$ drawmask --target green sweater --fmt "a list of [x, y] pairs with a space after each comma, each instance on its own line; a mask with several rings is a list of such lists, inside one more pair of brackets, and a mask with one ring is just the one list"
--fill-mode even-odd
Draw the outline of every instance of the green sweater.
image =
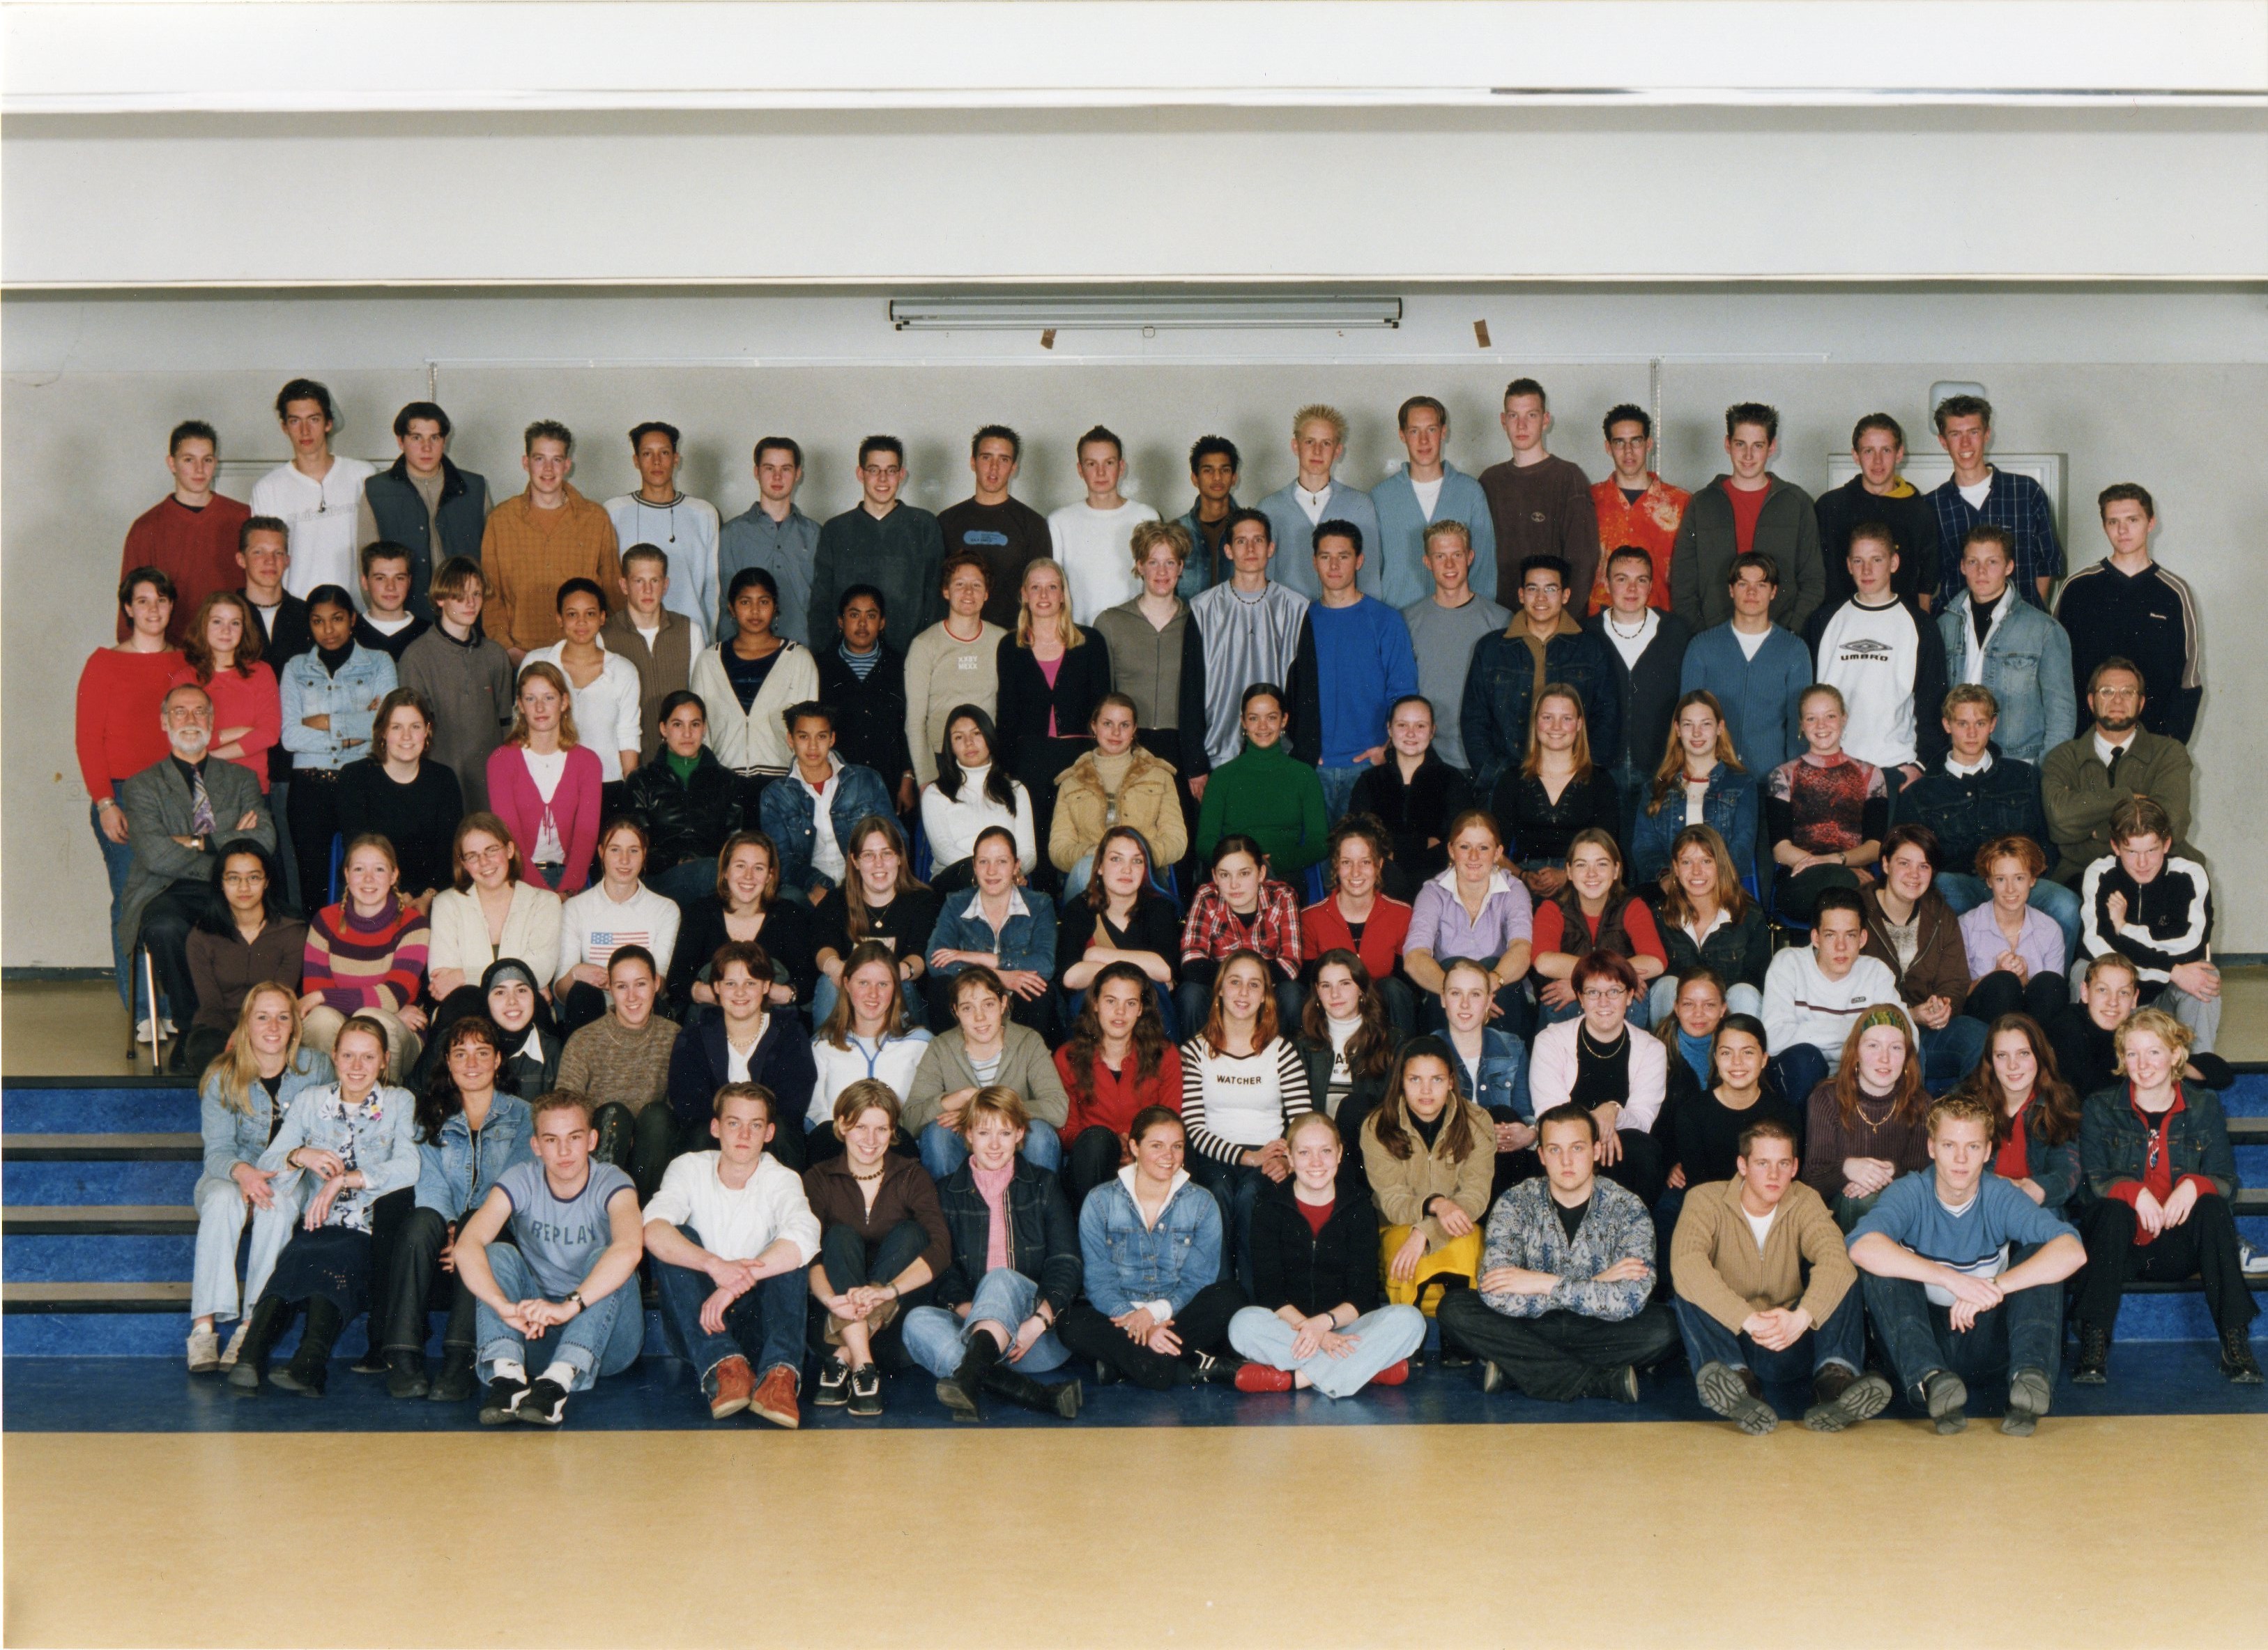
[[1282, 740], [1267, 748], [1248, 746], [1233, 759], [1215, 769], [1205, 784], [1195, 843], [1200, 855], [1208, 855], [1224, 835], [1245, 834], [1259, 843], [1278, 880], [1289, 880], [1322, 860], [1328, 828], [1322, 791], [1314, 768], [1292, 757]]

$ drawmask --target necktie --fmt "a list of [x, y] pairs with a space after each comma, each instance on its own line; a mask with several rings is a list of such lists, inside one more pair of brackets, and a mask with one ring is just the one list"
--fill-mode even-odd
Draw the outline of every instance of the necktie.
[[192, 836], [210, 836], [215, 831], [215, 816], [202, 767], [191, 770], [192, 798], [192, 813], [190, 829]]
[[2108, 782], [2113, 788], [2117, 785], [2119, 768], [2127, 748], [2121, 746], [2114, 748], [2107, 765]]

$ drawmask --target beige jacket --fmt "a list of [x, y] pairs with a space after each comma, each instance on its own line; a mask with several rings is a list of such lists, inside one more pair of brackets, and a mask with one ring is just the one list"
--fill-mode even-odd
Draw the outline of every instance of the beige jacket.
[[1800, 1182], [1793, 1182], [1782, 1197], [1761, 1251], [1740, 1203], [1742, 1183], [1738, 1178], [1690, 1189], [1673, 1238], [1669, 1269], [1675, 1293], [1735, 1333], [1752, 1313], [1800, 1305], [1822, 1326], [1857, 1281], [1844, 1235], [1818, 1193]]
[[1496, 1155], [1493, 1121], [1478, 1106], [1460, 1098], [1454, 1103], [1466, 1112], [1475, 1144], [1462, 1162], [1452, 1162], [1447, 1155], [1450, 1116], [1447, 1113], [1432, 1152], [1422, 1150], [1423, 1141], [1410, 1126], [1405, 1102], [1397, 1095], [1391, 1103], [1401, 1112], [1401, 1123], [1413, 1147], [1409, 1159], [1395, 1159], [1380, 1142], [1377, 1126], [1384, 1110], [1375, 1111], [1363, 1123], [1360, 1143], [1365, 1168], [1382, 1226], [1415, 1226], [1425, 1234], [1428, 1255], [1436, 1252], [1451, 1241], [1437, 1219], [1422, 1213], [1428, 1198], [1445, 1196], [1477, 1223], [1484, 1219], [1489, 1204]]
[[1139, 830], [1149, 845], [1154, 869], [1176, 865], [1188, 850], [1187, 825], [1174, 783], [1175, 768], [1136, 745], [1116, 797], [1116, 821], [1109, 821], [1110, 799], [1104, 788], [1092, 750], [1057, 777], [1057, 795], [1049, 843], [1049, 858], [1059, 871], [1069, 872], [1081, 858], [1094, 852], [1110, 822]]

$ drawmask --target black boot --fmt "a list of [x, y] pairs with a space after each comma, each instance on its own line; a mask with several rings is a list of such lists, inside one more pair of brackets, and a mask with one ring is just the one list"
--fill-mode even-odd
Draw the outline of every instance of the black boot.
[[299, 1344], [288, 1366], [269, 1374], [270, 1384], [313, 1398], [320, 1398], [325, 1394], [330, 1353], [344, 1322], [337, 1305], [323, 1296], [313, 1296], [306, 1302], [306, 1321]]
[[294, 1305], [267, 1295], [255, 1305], [237, 1362], [230, 1372], [226, 1381], [232, 1396], [246, 1397], [256, 1396], [266, 1374], [269, 1356], [294, 1316]]
[[983, 1383], [988, 1389], [1021, 1407], [1067, 1419], [1076, 1418], [1083, 1400], [1082, 1384], [1076, 1379], [1052, 1387], [996, 1361], [983, 1373]]
[[986, 1375], [999, 1361], [1003, 1350], [989, 1333], [980, 1331], [971, 1336], [961, 1363], [953, 1376], [938, 1381], [935, 1390], [939, 1399], [953, 1414], [955, 1421], [983, 1421], [980, 1391], [986, 1383]]
[[477, 1387], [475, 1352], [471, 1346], [445, 1344], [441, 1369], [425, 1394], [429, 1401], [439, 1403], [464, 1403], [474, 1396]]
[[2107, 1360], [2111, 1335], [2107, 1328], [2082, 1323], [2079, 1327], [2079, 1357], [2071, 1376], [2073, 1384], [2101, 1385], [2107, 1383]]
[[2230, 1381], [2239, 1384], [2263, 1384], [2264, 1375], [2249, 1344], [2249, 1325], [2224, 1330], [2220, 1336], [2220, 1369]]
[[593, 1154], [595, 1159], [626, 1168], [631, 1154], [635, 1127], [634, 1119], [627, 1108], [618, 1103], [611, 1103], [600, 1108], [596, 1121], [599, 1138]]
[[427, 1396], [430, 1387], [423, 1353], [414, 1351], [397, 1350], [387, 1354], [388, 1368], [387, 1391], [390, 1397], [399, 1400], [415, 1399]]

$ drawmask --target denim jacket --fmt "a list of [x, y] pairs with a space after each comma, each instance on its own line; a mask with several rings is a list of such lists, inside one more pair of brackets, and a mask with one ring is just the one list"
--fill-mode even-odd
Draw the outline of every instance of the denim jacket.
[[[1012, 890], [1008, 918], [997, 934], [981, 913], [981, 895], [972, 890], [965, 900], [958, 891], [947, 896], [930, 937], [929, 950], [961, 950], [996, 954], [1000, 970], [1030, 970], [1052, 980], [1056, 961], [1056, 913], [1050, 898], [1024, 888]], [[952, 962], [936, 970], [949, 978], [967, 965]]]
[[[2088, 1189], [2097, 1197], [2110, 1197], [2118, 1184], [2145, 1179], [2147, 1151], [2154, 1129], [2144, 1122], [2131, 1101], [2131, 1086], [2123, 1080], [2087, 1098], [2078, 1145]], [[2166, 1148], [2176, 1188], [2185, 1175], [2196, 1174], [2213, 1181], [2220, 1197], [2232, 1197], [2240, 1182], [2223, 1113], [2217, 1096], [2200, 1083], [2181, 1083], [2175, 1107], [2166, 1123]]]
[[[835, 888], [836, 880], [814, 870], [811, 857], [816, 836], [814, 799], [792, 770], [765, 787], [758, 807], [762, 828], [777, 847], [782, 886], [806, 890]], [[847, 851], [853, 830], [859, 821], [870, 815], [891, 817], [895, 807], [880, 776], [867, 767], [838, 762], [828, 811], [836, 842]]]
[[1977, 875], [1973, 863], [1977, 850], [2004, 836], [2017, 835], [2031, 838], [2052, 858], [2049, 828], [2043, 810], [2040, 774], [2035, 766], [2007, 756], [1997, 742], [1988, 745], [1992, 763], [1980, 772], [1962, 777], [1940, 764], [1900, 792], [1891, 805], [1894, 822], [1924, 824], [1938, 836], [1943, 857], [1942, 870], [1967, 875]]
[[1221, 1218], [1214, 1197], [1183, 1172], [1178, 1174], [1154, 1228], [1145, 1228], [1131, 1189], [1135, 1168], [1131, 1165], [1090, 1193], [1080, 1211], [1079, 1231], [1086, 1295], [1105, 1316], [1116, 1317], [1134, 1309], [1138, 1303], [1164, 1299], [1177, 1315], [1202, 1289], [1219, 1279], [1223, 1251]]
[[[1020, 1157], [1014, 1159], [1005, 1198], [1006, 1268], [1036, 1282], [1040, 1295], [1058, 1315], [1079, 1296], [1082, 1261], [1071, 1213], [1056, 1175]], [[985, 1274], [991, 1219], [990, 1206], [976, 1186], [972, 1168], [966, 1163], [938, 1186], [939, 1206], [951, 1237], [954, 1258], [936, 1284], [934, 1304], [949, 1308], [970, 1301]]]
[[1521, 1102], [1527, 1098], [1520, 1079], [1526, 1059], [1526, 1050], [1519, 1039], [1506, 1032], [1491, 1028], [1484, 1029], [1482, 1052], [1477, 1073], [1458, 1056], [1455, 1075], [1459, 1091], [1498, 1122], [1530, 1121]]
[[[1479, 639], [1469, 664], [1462, 704], [1461, 732], [1477, 794], [1488, 795], [1506, 769], [1517, 766], [1525, 754], [1535, 686], [1534, 658], [1524, 638], [1501, 633]], [[1590, 748], [1596, 753], [1619, 749], [1621, 711], [1613, 667], [1605, 645], [1591, 633], [1578, 630], [1553, 635], [1545, 645], [1544, 684], [1566, 684], [1581, 695]]]
[[[232, 1169], [239, 1162], [258, 1166], [269, 1143], [272, 1119], [266, 1089], [256, 1082], [252, 1085], [247, 1112], [239, 1113], [224, 1101], [219, 1077], [209, 1077], [199, 1091], [200, 1119], [203, 1149], [202, 1168], [191, 1201], [195, 1205], [215, 1187], [233, 1185]], [[285, 1116], [301, 1090], [335, 1080], [330, 1059], [311, 1049], [302, 1049], [281, 1076], [275, 1109], [276, 1118]]]
[[[2018, 593], [2013, 586], [2002, 600], [2009, 609], [1992, 630], [1983, 658], [1981, 681], [1992, 692], [1999, 705], [1998, 741], [2011, 758], [2036, 766], [2077, 723], [2069, 635], [2054, 618], [2025, 598], [2008, 600]], [[1976, 645], [1969, 592], [1964, 589], [1938, 615], [1950, 682], [1969, 680], [1968, 662]]]
[[2060, 1144], [2051, 1144], [2041, 1138], [2033, 1127], [2041, 1107], [2036, 1096], [2026, 1107], [2027, 1176], [2039, 1185], [2043, 1192], [2042, 1206], [2051, 1212], [2063, 1212], [2068, 1204], [2074, 1209], [2090, 1201], [2081, 1168], [2080, 1136]]
[[481, 1204], [503, 1173], [518, 1162], [532, 1160], [533, 1116], [527, 1102], [500, 1092], [494, 1094], [485, 1123], [475, 1136], [460, 1110], [443, 1122], [438, 1142], [419, 1142], [415, 1205], [434, 1211], [448, 1222], [459, 1222]]
[[286, 1166], [285, 1159], [302, 1145], [334, 1151], [366, 1178], [366, 1187], [341, 1193], [335, 1200], [326, 1225], [369, 1228], [371, 1210], [380, 1197], [415, 1186], [421, 1168], [413, 1137], [414, 1098], [406, 1088], [381, 1084], [359, 1105], [347, 1106], [337, 1082], [307, 1086], [297, 1095], [280, 1131], [263, 1153], [258, 1167], [276, 1173], [273, 1186], [280, 1192], [313, 1195], [320, 1184], [313, 1175]]
[[[370, 754], [377, 703], [399, 684], [394, 662], [389, 655], [356, 645], [335, 675], [327, 673], [317, 652], [298, 655], [284, 665], [280, 687], [283, 747], [293, 754], [295, 770], [333, 770]], [[329, 717], [329, 728], [320, 731], [305, 726], [305, 718], [319, 715]]]
[[[1758, 788], [1755, 777], [1720, 762], [1712, 770], [1704, 803], [1704, 822], [1716, 830], [1727, 844], [1736, 873], [1748, 876], [1756, 867], [1759, 812]], [[1633, 888], [1654, 881], [1669, 867], [1672, 844], [1685, 825], [1686, 811], [1682, 790], [1674, 790], [1658, 814], [1647, 812], [1653, 792], [1650, 777], [1635, 802], [1635, 817], [1630, 845], [1630, 883]]]

